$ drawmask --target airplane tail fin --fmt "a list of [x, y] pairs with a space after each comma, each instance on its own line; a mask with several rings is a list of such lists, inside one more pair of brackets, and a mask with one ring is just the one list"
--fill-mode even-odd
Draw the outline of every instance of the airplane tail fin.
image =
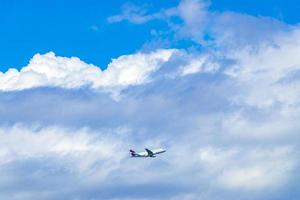
[[129, 150], [131, 154], [131, 156], [133, 156], [137, 153], [133, 150], [131, 149]]

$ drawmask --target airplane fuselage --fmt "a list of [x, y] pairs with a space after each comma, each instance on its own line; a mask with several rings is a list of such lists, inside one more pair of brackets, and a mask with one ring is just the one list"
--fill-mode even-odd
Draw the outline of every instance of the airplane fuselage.
[[157, 154], [160, 154], [166, 152], [166, 150], [164, 149], [155, 149], [153, 150], [145, 149], [147, 151], [143, 152], [140, 152], [138, 153], [132, 150], [130, 150], [131, 156], [134, 157], [156, 157]]

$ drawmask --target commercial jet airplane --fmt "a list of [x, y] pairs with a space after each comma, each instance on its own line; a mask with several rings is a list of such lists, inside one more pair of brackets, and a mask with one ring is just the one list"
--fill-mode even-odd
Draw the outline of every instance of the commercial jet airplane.
[[130, 149], [129, 151], [130, 151], [132, 157], [156, 157], [155, 155], [166, 152], [166, 150], [162, 149], [156, 149], [150, 150], [146, 148], [145, 147], [145, 151], [143, 152], [136, 153], [135, 151]]

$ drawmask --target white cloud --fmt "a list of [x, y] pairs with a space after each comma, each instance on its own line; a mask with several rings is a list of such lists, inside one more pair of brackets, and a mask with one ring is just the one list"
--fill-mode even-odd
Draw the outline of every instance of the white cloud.
[[[58, 127], [34, 128], [30, 128], [19, 125], [8, 128], [0, 128], [0, 166], [6, 165], [14, 162], [18, 162], [28, 160], [34, 160], [43, 158], [48, 159], [54, 158], [59, 160], [59, 164], [62, 167], [66, 167], [68, 171], [74, 171], [77, 173], [89, 174], [90, 173], [101, 175], [97, 178], [104, 178], [113, 169], [118, 166], [120, 161], [126, 156], [125, 152], [119, 152], [118, 150], [122, 145], [122, 141], [113, 139], [108, 134], [102, 133], [100, 136], [87, 129], [74, 130]], [[117, 129], [113, 131], [118, 131]]]
[[269, 111], [265, 113], [258, 113], [251, 117], [250, 112], [247, 116], [247, 112], [239, 112], [226, 115], [222, 121], [222, 132], [231, 136], [239, 138], [258, 139], [263, 139], [276, 140], [286, 138], [297, 135], [300, 127], [298, 122], [299, 116], [299, 109], [294, 108], [279, 108], [275, 111]]
[[178, 13], [179, 17], [184, 21], [183, 25], [180, 29], [180, 31], [183, 35], [194, 38], [196, 41], [202, 43], [203, 41], [203, 35], [204, 29], [207, 24], [209, 16], [208, 9], [207, 11], [208, 5], [208, 1], [198, 0], [182, 0], [178, 6]]
[[238, 86], [240, 85], [241, 93], [236, 95], [233, 100], [237, 103], [263, 108], [267, 108], [273, 106], [277, 103], [286, 105], [287, 106], [293, 106], [299, 104], [299, 97], [300, 85], [297, 77], [292, 77], [293, 74], [297, 73], [300, 69], [300, 60], [298, 55], [300, 51], [299, 45], [300, 43], [300, 37], [299, 30], [297, 29], [289, 33], [277, 36], [272, 44], [266, 43], [261, 43], [258, 47], [254, 49], [246, 47], [238, 50], [232, 50], [228, 56], [236, 61], [236, 64], [229, 68], [226, 73], [230, 76], [234, 77]]
[[254, 148], [250, 149], [244, 148], [238, 148], [227, 150], [218, 149], [218, 148], [209, 147], [210, 148], [201, 149], [199, 155], [200, 161], [205, 167], [208, 173], [212, 174], [217, 182], [221, 186], [228, 189], [259, 190], [271, 187], [275, 187], [283, 185], [290, 178], [291, 172], [294, 168], [296, 164], [293, 159], [292, 152], [293, 152], [291, 147], [276, 147], [271, 149], [263, 148]]
[[[178, 6], [179, 11], [180, 15], [187, 25], [192, 27], [195, 28], [197, 28], [195, 26], [199, 25], [204, 19], [207, 7], [208, 6], [206, 2], [201, 0], [182, 0]], [[202, 27], [198, 27], [199, 29]]]
[[119, 22], [126, 20], [127, 20], [132, 23], [139, 24], [141, 24], [153, 19], [155, 18], [151, 15], [146, 15], [145, 13], [146, 11], [140, 7], [133, 5], [125, 5], [122, 10], [122, 14], [118, 15], [111, 16], [106, 20], [110, 23], [114, 23]]
[[202, 72], [203, 73], [212, 73], [217, 71], [220, 67], [218, 63], [211, 60], [210, 59], [208, 55], [201, 55], [194, 58], [189, 59], [187, 64], [181, 67], [181, 75], [185, 76], [185, 75], [198, 73]]
[[139, 6], [131, 4], [125, 4], [122, 9], [122, 13], [118, 15], [114, 15], [107, 18], [108, 23], [115, 23], [125, 21], [127, 21], [134, 24], [143, 24], [152, 20], [161, 19], [166, 19], [169, 17], [176, 15], [177, 12], [175, 8], [171, 8], [154, 13], [149, 14], [146, 8]]
[[168, 31], [162, 30], [165, 36], [171, 34], [170, 39], [175, 36], [176, 40], [180, 38], [186, 38], [202, 45], [215, 45], [221, 48], [229, 49], [236, 48], [243, 46], [251, 46], [259, 44], [264, 41], [272, 42], [274, 36], [285, 33], [291, 30], [292, 26], [274, 18], [265, 16], [253, 16], [245, 13], [229, 12], [231, 11], [214, 12], [209, 9], [211, 1], [207, 0], [181, 0], [178, 5], [168, 8], [162, 9], [157, 12], [150, 12], [146, 7], [127, 4], [124, 6], [121, 14], [112, 16], [108, 18], [108, 22], [113, 23], [125, 21], [135, 24], [142, 24], [154, 20], [160, 20], [166, 23], [169, 29]]
[[73, 88], [77, 88], [85, 86], [89, 86], [94, 89], [116, 87], [125, 87], [131, 85], [135, 85], [142, 84], [150, 80], [150, 74], [157, 69], [171, 57], [175, 50], [170, 49], [168, 50], [159, 50], [147, 54], [145, 53], [139, 53], [131, 55], [125, 55], [113, 60], [108, 66], [106, 70], [102, 70], [98, 67], [94, 65], [85, 63], [78, 58], [74, 57], [69, 58], [57, 56], [52, 52], [43, 55], [37, 54], [30, 60], [30, 63], [19, 71], [15, 69], [10, 69], [4, 73], [0, 72], [0, 90], [5, 91], [9, 91], [27, 89], [37, 87], [52, 87]]
[[245, 13], [240, 13], [234, 12], [227, 11], [223, 12], [210, 12], [209, 24], [206, 30], [213, 39], [213, 43], [221, 49], [234, 50], [246, 47], [252, 47], [257, 45], [261, 45], [261, 43], [267, 43], [272, 44], [274, 37], [278, 36], [278, 35], [287, 33], [291, 30], [291, 26], [273, 18], [265, 16], [257, 16], [249, 15]]
[[[203, 43], [203, 33], [209, 17], [209, 13], [207, 9], [209, 5], [209, 1], [199, 0], [183, 0], [176, 6], [172, 7], [155, 12], [150, 13], [146, 7], [130, 4], [126, 4], [123, 6], [121, 14], [108, 17], [107, 20], [110, 23], [116, 23], [124, 21], [127, 21], [134, 24], [143, 24], [153, 20], [160, 20], [165, 21], [172, 30], [182, 37], [191, 37], [198, 42]], [[177, 20], [182, 21], [179, 25]]]
[[111, 63], [109, 64], [107, 69], [103, 72], [103, 76], [99, 82], [95, 84], [95, 87], [104, 86], [125, 86], [130, 85], [141, 84], [146, 82], [150, 80], [150, 74], [160, 68], [163, 64], [169, 60], [172, 55], [177, 50], [171, 49], [167, 50], [158, 50], [152, 53], [147, 54], [143, 53], [139, 53], [132, 55], [121, 56], [117, 59], [113, 59]]

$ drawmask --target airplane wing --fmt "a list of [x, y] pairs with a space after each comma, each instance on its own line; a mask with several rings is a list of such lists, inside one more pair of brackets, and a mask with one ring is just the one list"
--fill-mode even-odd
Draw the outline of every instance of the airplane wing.
[[156, 149], [152, 150], [152, 151], [154, 155], [166, 152], [166, 150], [164, 149]]
[[154, 156], [154, 153], [150, 150], [146, 148], [145, 149], [150, 157]]

